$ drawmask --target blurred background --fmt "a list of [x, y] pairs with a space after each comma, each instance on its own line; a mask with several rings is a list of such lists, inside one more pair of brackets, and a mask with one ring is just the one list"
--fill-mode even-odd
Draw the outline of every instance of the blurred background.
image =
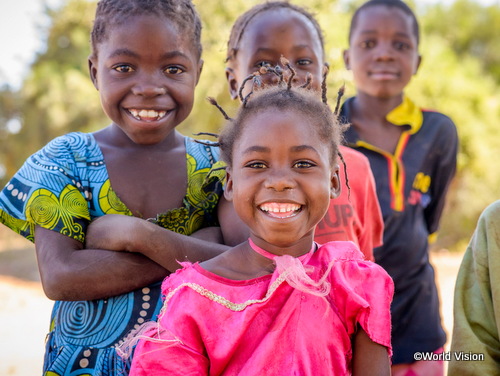
[[[443, 315], [449, 327], [451, 320], [451, 297], [456, 270], [480, 213], [488, 204], [500, 198], [500, 171], [495, 161], [500, 150], [500, 50], [497, 45], [500, 32], [500, 2], [488, 0], [409, 1], [420, 22], [422, 65], [407, 89], [407, 94], [421, 107], [438, 110], [450, 116], [458, 127], [460, 146], [458, 171], [449, 195], [437, 242], [433, 247], [432, 257], [436, 266], [438, 278], [447, 277], [442, 281]], [[101, 109], [98, 95], [88, 76], [89, 35], [96, 4], [96, 0], [18, 0], [12, 2], [2, 1], [0, 5], [0, 155], [0, 187], [3, 187], [28, 156], [59, 135], [73, 131], [92, 132], [109, 124]], [[1, 225], [0, 230], [0, 321], [0, 375], [31, 375], [40, 374], [44, 338], [48, 325], [51, 303], [44, 295], [40, 287], [33, 246]], [[200, 131], [217, 131], [221, 123], [220, 114], [205, 101], [206, 96], [213, 96], [230, 112], [236, 109], [227, 92], [224, 70], [226, 44], [231, 26], [239, 14], [261, 1], [255, 0], [194, 0], [203, 22], [204, 70], [197, 89], [195, 106], [190, 116], [178, 129], [187, 136]], [[325, 34], [327, 59], [331, 67], [328, 85], [332, 102], [339, 87], [346, 82], [346, 97], [355, 94], [350, 73], [345, 70], [341, 58], [342, 50], [347, 47], [348, 28], [353, 9], [364, 1], [330, 0], [292, 0], [294, 4], [302, 5], [315, 13]]]

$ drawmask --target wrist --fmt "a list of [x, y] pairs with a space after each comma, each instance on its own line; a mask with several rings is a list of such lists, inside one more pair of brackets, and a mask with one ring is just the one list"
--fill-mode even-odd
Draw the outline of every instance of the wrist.
[[146, 256], [148, 256], [153, 248], [152, 245], [155, 241], [157, 232], [160, 228], [156, 225], [146, 220], [141, 219], [137, 219], [136, 227], [132, 229], [134, 236], [131, 237], [132, 241], [127, 245], [128, 251], [137, 253], [141, 253]]

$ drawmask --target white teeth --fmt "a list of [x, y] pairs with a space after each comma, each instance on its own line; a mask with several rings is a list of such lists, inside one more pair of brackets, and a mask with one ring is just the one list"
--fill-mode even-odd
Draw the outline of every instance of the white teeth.
[[144, 118], [149, 119], [153, 119], [158, 120], [162, 118], [166, 115], [166, 111], [147, 110], [143, 109], [141, 110], [133, 109], [129, 109], [129, 111], [132, 115], [132, 116], [138, 120], [142, 120]]
[[300, 210], [300, 205], [288, 205], [284, 206], [280, 205], [263, 205], [260, 209], [266, 212], [280, 213], [284, 213], [289, 212]]

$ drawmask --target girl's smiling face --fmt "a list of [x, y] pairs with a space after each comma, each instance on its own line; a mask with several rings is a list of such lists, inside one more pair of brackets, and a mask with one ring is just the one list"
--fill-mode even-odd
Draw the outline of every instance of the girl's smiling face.
[[339, 194], [338, 166], [332, 166], [331, 159], [332, 152], [327, 144], [318, 136], [316, 125], [310, 124], [311, 120], [299, 111], [288, 111], [280, 112], [273, 108], [268, 108], [248, 117], [238, 138], [233, 146], [233, 159], [228, 171], [228, 180], [225, 192], [226, 198], [232, 201], [237, 213], [251, 230], [251, 236], [255, 243], [272, 253], [283, 254], [284, 250], [292, 248], [309, 249], [316, 225], [323, 217], [327, 210], [330, 200]]
[[412, 17], [396, 7], [390, 7], [383, 5], [373, 5], [359, 13], [355, 28], [351, 32], [350, 49], [344, 52], [344, 60], [347, 68], [352, 70], [355, 84], [358, 92], [379, 98], [389, 98], [400, 95], [419, 67], [421, 58], [418, 52], [418, 43]]
[[183, 36], [176, 24], [163, 17], [154, 15], [139, 15], [130, 17], [121, 24], [113, 24], [106, 39], [98, 45], [98, 54], [89, 59], [90, 74], [95, 86], [99, 90], [103, 109], [110, 119], [136, 144], [155, 144], [165, 139], [177, 125], [181, 123], [191, 111], [194, 100], [194, 90], [200, 74], [202, 63], [195, 48], [188, 37]]

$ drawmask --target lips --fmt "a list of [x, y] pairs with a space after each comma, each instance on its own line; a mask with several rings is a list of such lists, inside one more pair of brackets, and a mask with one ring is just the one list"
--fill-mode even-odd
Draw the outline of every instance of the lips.
[[399, 75], [397, 72], [387, 71], [373, 71], [369, 73], [369, 75], [372, 79], [379, 80], [389, 80], [394, 79], [399, 77]]
[[265, 203], [259, 206], [259, 209], [271, 217], [274, 218], [284, 219], [293, 217], [297, 215], [301, 211], [302, 207], [301, 205], [293, 203], [286, 203], [268, 202], [270, 203]]
[[169, 111], [162, 110], [140, 109], [128, 109], [128, 111], [136, 120], [150, 122], [157, 121], [165, 117], [168, 112]]

